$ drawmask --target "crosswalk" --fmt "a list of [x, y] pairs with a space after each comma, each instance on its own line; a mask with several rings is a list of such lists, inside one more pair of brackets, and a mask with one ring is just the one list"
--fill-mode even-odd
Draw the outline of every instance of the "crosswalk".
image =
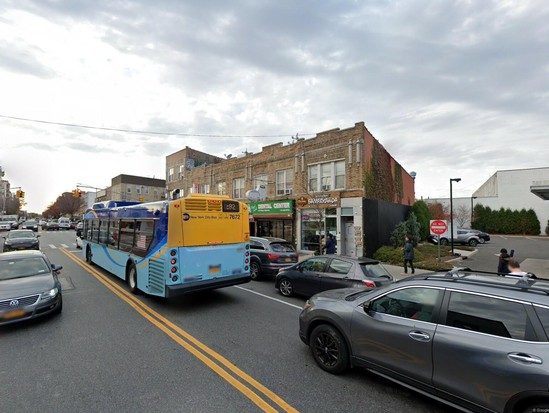
[[64, 243], [62, 243], [57, 245], [53, 244], [48, 244], [47, 246], [52, 249], [65, 248], [76, 248], [76, 243], [71, 243], [73, 244], [68, 245]]

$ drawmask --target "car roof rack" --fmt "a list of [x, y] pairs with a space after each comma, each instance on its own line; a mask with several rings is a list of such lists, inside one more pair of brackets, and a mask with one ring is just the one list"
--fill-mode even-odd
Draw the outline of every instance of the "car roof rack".
[[[491, 286], [509, 289], [516, 289], [526, 291], [537, 292], [549, 295], [549, 285], [545, 287], [535, 285], [540, 281], [549, 283], [549, 279], [537, 277], [534, 273], [529, 273], [519, 278], [515, 276], [507, 276], [507, 274], [473, 270], [467, 267], [455, 267], [442, 275], [441, 273], [434, 273], [418, 274], [407, 278], [407, 280], [426, 279], [435, 279], [443, 281], [458, 282], [465, 282], [473, 284]], [[517, 279], [516, 284], [511, 284], [498, 282], [501, 276], [507, 279]], [[493, 277], [493, 280], [482, 280], [469, 278], [475, 275], [480, 275]]]

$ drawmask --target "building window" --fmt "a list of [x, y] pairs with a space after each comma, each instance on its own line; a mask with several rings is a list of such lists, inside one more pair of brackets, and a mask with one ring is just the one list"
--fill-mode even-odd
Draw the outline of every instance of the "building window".
[[180, 165], [179, 167], [178, 176], [178, 180], [181, 180], [183, 178], [184, 172], [184, 165]]
[[216, 194], [219, 195], [226, 195], [226, 182], [218, 182], [216, 185]]
[[277, 171], [276, 174], [276, 195], [287, 195], [292, 194], [293, 190], [293, 174], [291, 169], [285, 169], [287, 170]]
[[257, 175], [253, 180], [253, 189], [264, 188], [266, 189], [267, 187], [268, 182], [268, 178], [267, 174], [260, 174], [262, 175]]
[[144, 187], [140, 186], [136, 186], [136, 194], [141, 195], [142, 193], [142, 188]]
[[238, 179], [233, 179], [233, 198], [237, 199], [242, 198], [244, 198], [244, 178], [236, 178]]
[[150, 190], [150, 187], [149, 186], [145, 186], [144, 188], [144, 192], [145, 194], [149, 194]]
[[130, 184], [128, 184], [126, 189], [127, 193], [132, 193], [132, 189]]
[[174, 180], [174, 168], [169, 168], [168, 176], [167, 179], [168, 177], [168, 182], [173, 182]]
[[315, 192], [320, 191], [328, 191], [340, 189], [345, 189], [345, 161], [337, 161], [335, 162], [331, 162], [314, 165], [308, 167], [308, 185], [309, 191]]
[[201, 193], [205, 194], [209, 194], [210, 192], [210, 185], [208, 184], [202, 184], [201, 191]]

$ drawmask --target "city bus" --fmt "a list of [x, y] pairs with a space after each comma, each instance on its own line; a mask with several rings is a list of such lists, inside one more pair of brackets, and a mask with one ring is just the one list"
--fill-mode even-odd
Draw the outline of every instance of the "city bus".
[[246, 204], [221, 195], [191, 194], [185, 198], [145, 203], [111, 201], [96, 204], [85, 212], [82, 236], [82, 256], [87, 262], [98, 266], [126, 281], [132, 294], [141, 292], [160, 297], [170, 297], [196, 291], [213, 289], [250, 282], [249, 210]]

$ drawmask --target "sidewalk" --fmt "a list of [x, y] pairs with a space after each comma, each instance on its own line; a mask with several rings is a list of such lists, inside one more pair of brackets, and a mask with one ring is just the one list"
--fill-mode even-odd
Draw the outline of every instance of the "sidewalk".
[[[447, 261], [455, 266], [467, 266], [466, 262], [467, 258], [477, 253], [478, 250], [470, 251], [455, 249], [454, 247], [454, 251], [456, 254], [460, 254], [460, 256]], [[403, 266], [397, 266], [389, 264], [383, 263], [383, 265], [394, 278], [396, 280], [404, 278], [411, 275], [410, 271], [406, 274], [404, 274]], [[421, 274], [430, 273], [434, 271], [415, 268], [415, 274]]]

